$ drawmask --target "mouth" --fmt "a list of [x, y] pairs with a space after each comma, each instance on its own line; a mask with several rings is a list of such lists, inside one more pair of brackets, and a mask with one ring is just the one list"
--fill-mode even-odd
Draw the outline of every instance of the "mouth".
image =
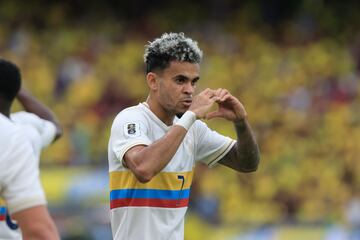
[[184, 99], [186, 100], [182, 100], [181, 102], [184, 106], [189, 107], [190, 107], [190, 106], [192, 103], [192, 99]]

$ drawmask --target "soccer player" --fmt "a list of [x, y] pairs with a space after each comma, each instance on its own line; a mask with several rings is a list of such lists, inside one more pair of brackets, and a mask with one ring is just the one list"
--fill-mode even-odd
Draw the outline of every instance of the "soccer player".
[[[259, 162], [259, 150], [253, 133], [247, 119], [247, 114], [241, 102], [225, 89], [207, 89], [194, 96], [196, 84], [200, 77], [199, 73], [202, 56], [202, 52], [198, 47], [196, 42], [181, 33], [164, 34], [146, 46], [144, 58], [147, 69], [146, 79], [149, 90], [147, 101], [123, 110], [116, 117], [112, 126], [108, 149], [108, 153], [110, 181], [110, 191], [111, 225], [114, 239], [141, 240], [177, 240], [184, 239], [184, 217], [187, 209], [195, 162], [203, 162], [210, 167], [219, 163], [241, 172], [251, 172], [257, 169]], [[210, 119], [219, 117], [234, 123], [237, 136], [237, 141], [209, 129], [201, 119]], [[208, 112], [214, 104], [218, 104], [218, 111]]]
[[[0, 196], [3, 200], [6, 206], [0, 206], [0, 239], [35, 239], [44, 239], [51, 240], [59, 238], [55, 225], [48, 212], [46, 205], [46, 199], [39, 178], [39, 159], [41, 149], [56, 139], [61, 136], [61, 129], [53, 113], [45, 106], [37, 100], [25, 90], [21, 89], [21, 76], [20, 71], [16, 65], [4, 59], [0, 59], [0, 167]], [[27, 112], [19, 112], [14, 114], [10, 114], [10, 108], [16, 96], [19, 101]]]

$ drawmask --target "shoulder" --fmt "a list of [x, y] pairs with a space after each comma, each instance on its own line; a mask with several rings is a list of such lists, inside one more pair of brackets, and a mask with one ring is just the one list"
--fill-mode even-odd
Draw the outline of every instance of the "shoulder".
[[23, 111], [18, 111], [20, 112], [11, 113], [10, 116], [11, 120], [17, 123], [26, 123], [30, 121], [38, 120], [39, 118], [38, 116], [32, 113]]
[[0, 132], [1, 130], [0, 139], [0, 152], [2, 153], [0, 159], [2, 159], [2, 162], [6, 161], [11, 162], [15, 160], [17, 161], [17, 159], [22, 153], [27, 151], [30, 150], [31, 152], [31, 146], [28, 142], [27, 138], [24, 135], [22, 129], [9, 121], [10, 122], [3, 121], [3, 119], [0, 119]]
[[144, 108], [143, 104], [139, 103], [138, 105], [132, 106], [124, 109], [117, 114], [116, 118], [119, 117], [130, 115], [139, 114], [143, 114], [144, 112]]
[[6, 141], [7, 138], [8, 140], [10, 136], [14, 135], [20, 128], [14, 124], [11, 120], [4, 116], [5, 115], [0, 114], [0, 132], [1, 132], [0, 136], [0, 140]]
[[144, 122], [146, 119], [146, 114], [143, 108], [142, 104], [138, 104], [140, 105], [133, 106], [125, 109], [118, 113], [114, 120], [112, 125], [113, 127], [119, 124], [122, 124], [128, 122], [137, 121]]
[[20, 111], [21, 112], [16, 112], [11, 114], [10, 117], [13, 122], [17, 125], [22, 126], [28, 131], [29, 128], [33, 128], [35, 130], [41, 135], [49, 131], [54, 132], [56, 132], [56, 128], [55, 124], [47, 120], [41, 118], [35, 114], [30, 112]]
[[40, 118], [36, 115], [32, 113], [23, 111], [19, 111], [21, 112], [17, 112], [10, 114], [11, 121], [20, 129], [23, 134], [23, 136], [27, 138], [29, 141], [34, 143], [39, 141], [41, 134], [44, 133], [48, 125], [52, 125], [50, 126], [55, 128], [55, 126], [53, 127], [53, 123], [49, 124], [48, 121], [44, 120]]

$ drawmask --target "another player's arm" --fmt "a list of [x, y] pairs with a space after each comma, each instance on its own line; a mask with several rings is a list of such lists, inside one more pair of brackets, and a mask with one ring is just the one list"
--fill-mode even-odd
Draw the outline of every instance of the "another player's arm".
[[58, 139], [62, 134], [62, 129], [54, 113], [45, 105], [38, 100], [33, 96], [31, 95], [29, 91], [28, 91], [23, 88], [22, 87], [17, 95], [17, 98], [25, 110], [25, 111], [33, 113], [39, 117], [43, 119], [47, 120], [51, 122], [55, 125], [56, 129], [56, 134], [54, 140], [54, 141]]
[[54, 223], [50, 216], [46, 206], [46, 202], [39, 178], [39, 171], [33, 150], [29, 142], [23, 140], [22, 132], [18, 131], [13, 133], [9, 138], [9, 142], [7, 152], [3, 153], [7, 162], [5, 162], [7, 170], [5, 173], [2, 183], [3, 187], [2, 196], [5, 200], [12, 219], [16, 220], [21, 230], [22, 234], [24, 240], [58, 240], [59, 236]]
[[51, 218], [47, 209], [46, 205], [41, 205], [29, 208], [24, 210], [14, 213], [11, 217], [16, 220], [21, 230], [23, 238], [27, 240], [58, 240], [59, 238], [57, 230], [54, 223]]
[[[164, 136], [148, 146], [140, 145], [133, 147], [126, 152], [123, 158], [127, 166], [134, 174], [140, 182], [144, 183], [149, 181], [165, 167], [175, 154], [178, 148], [182, 142], [187, 132], [187, 130], [183, 127], [175, 124]], [[208, 110], [212, 106], [216, 99], [213, 96], [212, 90], [208, 89], [193, 98], [193, 102], [189, 110], [196, 114], [196, 118], [203, 118]]]
[[256, 141], [255, 136], [247, 120], [247, 114], [244, 107], [240, 101], [229, 93], [226, 89], [219, 89], [215, 91], [219, 99], [217, 102], [219, 105], [219, 109], [216, 111], [208, 114], [207, 117], [209, 119], [216, 117], [224, 118], [233, 122], [236, 130], [237, 138], [237, 142], [233, 147], [219, 162], [219, 163], [241, 172], [249, 172], [256, 171], [260, 160], [260, 153], [258, 145]]

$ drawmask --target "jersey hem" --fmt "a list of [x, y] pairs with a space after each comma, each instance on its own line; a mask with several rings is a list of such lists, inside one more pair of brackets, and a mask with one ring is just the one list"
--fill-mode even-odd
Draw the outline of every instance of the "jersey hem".
[[15, 201], [11, 203], [7, 203], [7, 207], [10, 213], [12, 214], [17, 212], [23, 210], [33, 207], [41, 205], [46, 205], [47, 203], [46, 199], [43, 197], [39, 196], [37, 197], [29, 198], [25, 200], [23, 200]]
[[229, 144], [220, 155], [215, 158], [215, 159], [208, 163], [208, 167], [211, 168], [215, 166], [218, 162], [219, 161], [229, 152], [231, 148], [235, 145], [236, 141], [232, 140]]
[[146, 145], [146, 146], [150, 144], [149, 142], [143, 141], [135, 141], [126, 146], [123, 150], [118, 153], [118, 157], [117, 157], [118, 159], [122, 164], [126, 169], [127, 167], [127, 166], [123, 158], [126, 152], [131, 148], [135, 146], [142, 145]]

